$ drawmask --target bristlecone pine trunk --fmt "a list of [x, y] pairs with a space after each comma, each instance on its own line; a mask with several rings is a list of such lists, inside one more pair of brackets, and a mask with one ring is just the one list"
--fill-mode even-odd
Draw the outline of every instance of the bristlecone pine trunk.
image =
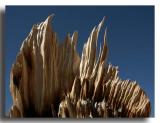
[[109, 64], [106, 65], [106, 59], [108, 54], [108, 50], [106, 40], [106, 32], [105, 30], [103, 45], [97, 58], [96, 55], [98, 34], [103, 24], [104, 18], [97, 27], [94, 27], [88, 39], [83, 48], [82, 56], [80, 57], [76, 50], [76, 48], [78, 33], [75, 31], [72, 37], [68, 34], [63, 43], [59, 44], [56, 33], [52, 31], [51, 23], [53, 15], [51, 15], [42, 23], [34, 25], [30, 33], [23, 43], [18, 54], [15, 62], [12, 66], [10, 77], [10, 90], [13, 100], [13, 104], [8, 115], [11, 117], [60, 117], [64, 118], [68, 117], [73, 118], [88, 118], [101, 117], [105, 118], [110, 117], [148, 117], [151, 109], [149, 99], [145, 93], [135, 81], [125, 80], [121, 80], [118, 75], [118, 68]]

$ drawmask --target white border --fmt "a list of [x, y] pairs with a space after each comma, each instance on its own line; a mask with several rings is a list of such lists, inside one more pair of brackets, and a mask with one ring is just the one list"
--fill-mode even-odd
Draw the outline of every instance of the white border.
[[[103, 120], [104, 123], [104, 121], [109, 123], [109, 122], [113, 123], [114, 122], [120, 123], [127, 122], [135, 122], [156, 123], [160, 122], [160, 82], [160, 54], [159, 56], [160, 52], [160, 0], [0, 0], [0, 11], [4, 11], [5, 5], [155, 5], [155, 118], [150, 118], [143, 120], [122, 120], [111, 120], [107, 121]], [[34, 122], [40, 122], [37, 120], [30, 120], [29, 122], [33, 123]], [[92, 122], [95, 121], [99, 122], [101, 120], [93, 120], [89, 121], [88, 119], [88, 122]], [[0, 123], [3, 122], [12, 122], [10, 121], [6, 121], [0, 120]], [[49, 122], [49, 120], [42, 120], [45, 122]], [[57, 121], [59, 120], [50, 120], [53, 122]], [[28, 122], [28, 120], [24, 120], [23, 122]], [[66, 122], [66, 121], [62, 120], [61, 121]], [[68, 122], [72, 122], [71, 121], [68, 121]], [[76, 121], [72, 121], [73, 122], [75, 122]], [[18, 121], [13, 121], [16, 122]], [[23, 121], [19, 121], [21, 122]]]
[[156, 2], [155, 9], [155, 116], [157, 119], [158, 117], [160, 122], [160, 111], [160, 110], [157, 109], [160, 109], [160, 95], [159, 97], [160, 93], [160, 74], [159, 76], [160, 72], [160, 54], [159, 56], [160, 50], [160, 1], [158, 2]]
[[1, 0], [0, 3], [4, 3], [4, 5], [153, 5], [159, 1], [160, 0]]

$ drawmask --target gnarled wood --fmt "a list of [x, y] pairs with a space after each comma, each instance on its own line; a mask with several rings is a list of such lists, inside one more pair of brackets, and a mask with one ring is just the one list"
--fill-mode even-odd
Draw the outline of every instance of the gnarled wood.
[[98, 26], [99, 27], [94, 27], [87, 41], [84, 45], [81, 59], [76, 50], [78, 35], [76, 31], [71, 38], [69, 34], [61, 45], [58, 43], [57, 34], [51, 30], [51, 22], [53, 15], [51, 15], [42, 23], [34, 25], [30, 33], [24, 41], [17, 56], [15, 63], [12, 66], [10, 77], [10, 89], [13, 100], [13, 105], [10, 111], [10, 117], [69, 117], [73, 118], [98, 117], [148, 117], [150, 113], [150, 103], [149, 99], [137, 83], [129, 80], [121, 80], [118, 75], [118, 67], [115, 67], [110, 64], [106, 64], [106, 59], [108, 55], [108, 50], [106, 40], [106, 31], [105, 31], [102, 49], [100, 50], [98, 58], [96, 56], [98, 34], [104, 22], [104, 18]]

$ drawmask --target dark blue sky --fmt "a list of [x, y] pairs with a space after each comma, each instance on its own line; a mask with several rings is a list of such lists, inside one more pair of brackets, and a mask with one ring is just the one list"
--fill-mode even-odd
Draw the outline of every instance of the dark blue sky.
[[79, 33], [77, 48], [79, 53], [81, 54], [83, 45], [86, 41], [91, 31], [94, 26], [99, 24], [99, 23], [105, 15], [107, 18], [105, 24], [100, 33], [98, 42], [102, 44], [103, 40], [103, 33], [106, 26], [108, 30], [107, 34], [108, 34], [109, 55], [108, 62], [114, 65], [119, 66], [119, 74], [122, 79], [127, 79], [136, 80], [139, 84], [145, 91], [149, 97], [151, 101], [151, 116], [154, 116], [154, 7], [152, 6], [88, 6], [37, 6], [30, 6], [26, 7], [22, 6], [7, 6], [5, 13], [5, 52], [5, 88], [6, 100], [5, 111], [7, 112], [12, 103], [12, 101], [9, 90], [9, 78], [10, 74], [11, 66], [14, 61], [23, 41], [29, 33], [34, 23], [35, 24], [44, 21], [46, 17], [53, 13], [55, 14], [52, 25], [53, 25], [53, 30], [57, 32], [60, 40], [63, 41], [67, 33], [73, 34], [72, 33], [77, 30]]

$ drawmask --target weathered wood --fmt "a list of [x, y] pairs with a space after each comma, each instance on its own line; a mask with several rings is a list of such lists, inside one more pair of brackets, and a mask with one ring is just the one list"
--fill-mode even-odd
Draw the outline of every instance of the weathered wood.
[[87, 41], [84, 46], [81, 58], [80, 57], [76, 50], [78, 35], [76, 31], [71, 38], [69, 34], [65, 39], [64, 43], [60, 44], [59, 45], [56, 33], [52, 31], [51, 23], [53, 15], [51, 15], [42, 23], [34, 25], [30, 33], [23, 43], [18, 54], [15, 62], [12, 66], [10, 77], [10, 89], [13, 100], [13, 105], [10, 110], [10, 117], [70, 117], [72, 118], [101, 117], [105, 118], [110, 117], [148, 117], [151, 111], [149, 99], [145, 93], [135, 81], [125, 80], [121, 80], [118, 75], [118, 67], [115, 67], [110, 64], [106, 64], [106, 59], [108, 55], [108, 50], [106, 40], [106, 31], [105, 31], [102, 49], [100, 50], [98, 58], [96, 57], [97, 47], [97, 40], [99, 32], [104, 22], [104, 18], [98, 27], [94, 27]]

